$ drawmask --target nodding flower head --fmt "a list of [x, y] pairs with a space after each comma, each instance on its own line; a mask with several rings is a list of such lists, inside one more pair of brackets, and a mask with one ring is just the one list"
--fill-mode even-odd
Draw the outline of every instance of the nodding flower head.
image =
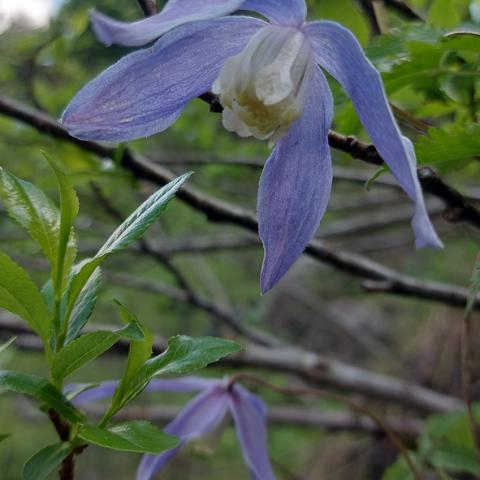
[[[363, 126], [401, 187], [414, 203], [412, 226], [418, 247], [442, 247], [429, 218], [416, 172], [416, 159], [412, 143], [402, 135], [396, 123], [387, 100], [380, 75], [366, 57], [354, 36], [339, 24], [327, 21], [306, 22], [306, 0], [169, 0], [163, 10], [155, 16], [130, 24], [118, 21], [94, 11], [92, 15], [94, 30], [101, 41], [108, 45], [115, 43], [137, 47], [158, 39], [152, 47], [127, 55], [83, 88], [70, 103], [63, 116], [63, 124], [72, 135], [85, 140], [122, 141], [140, 138], [163, 131], [175, 121], [189, 101], [211, 90], [217, 94], [224, 108], [223, 123], [226, 129], [241, 136], [267, 140], [275, 148], [266, 163], [260, 181], [258, 197], [259, 233], [265, 252], [261, 275], [261, 291], [266, 292], [276, 284], [299, 257], [317, 230], [329, 201], [333, 177], [328, 137], [333, 115], [333, 100], [323, 69], [340, 83], [351, 99]], [[251, 10], [265, 17], [268, 22], [249, 16], [229, 16], [237, 10]]]
[[223, 108], [223, 124], [226, 129], [244, 137], [252, 136], [261, 140], [269, 139], [271, 144], [275, 143], [287, 132], [289, 128], [303, 113], [309, 79], [314, 65], [308, 40], [302, 32], [295, 28], [271, 25], [264, 28], [254, 35], [244, 50], [239, 54], [228, 59], [223, 66], [219, 76], [212, 86], [213, 93], [218, 94]]

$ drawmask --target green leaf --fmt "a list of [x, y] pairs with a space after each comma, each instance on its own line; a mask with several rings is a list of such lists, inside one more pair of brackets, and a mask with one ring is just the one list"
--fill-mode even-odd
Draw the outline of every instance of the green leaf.
[[44, 480], [59, 467], [72, 451], [72, 446], [68, 443], [64, 442], [45, 447], [28, 460], [23, 469], [23, 480]]
[[379, 167], [365, 183], [365, 188], [368, 192], [370, 190], [373, 184], [380, 176], [389, 171], [388, 167], [385, 165], [383, 165]]
[[11, 437], [13, 435], [11, 434], [0, 434], [0, 442], [2, 442]]
[[61, 381], [76, 371], [108, 350], [120, 339], [119, 333], [108, 331], [96, 331], [79, 337], [61, 349], [53, 358], [51, 369], [53, 378], [57, 381]]
[[[426, 427], [419, 441], [418, 450], [425, 458], [428, 463], [437, 468], [460, 473], [464, 473], [468, 472], [477, 475], [480, 473], [480, 468], [476, 459], [475, 448], [469, 427], [469, 422], [465, 411], [455, 411], [442, 414], [436, 414], [429, 417], [426, 423]], [[478, 405], [474, 405], [474, 412], [477, 422], [479, 418], [479, 410]]]
[[432, 25], [443, 28], [448, 28], [456, 26], [460, 22], [460, 18], [454, 5], [452, 0], [434, 0], [430, 8], [428, 15], [428, 22]]
[[182, 375], [203, 368], [225, 356], [241, 351], [241, 347], [237, 342], [211, 337], [193, 338], [185, 336], [176, 336], [169, 339], [167, 350], [160, 355], [146, 361], [130, 380], [123, 386], [124, 396], [111, 406], [104, 419], [108, 419], [124, 406], [138, 396], [145, 388], [153, 377], [164, 375]]
[[68, 343], [75, 339], [86, 324], [91, 316], [93, 312], [97, 298], [99, 289], [101, 285], [101, 272], [100, 268], [97, 268], [90, 277], [78, 296], [74, 305], [70, 320], [68, 326], [66, 341]]
[[146, 453], [157, 455], [178, 445], [178, 440], [174, 437], [167, 435], [148, 422], [144, 421], [131, 421], [108, 428], [104, 429], [90, 425], [82, 425], [79, 435], [81, 439], [99, 446], [115, 450], [131, 452]]
[[93, 258], [86, 262], [74, 277], [69, 291], [68, 312], [71, 312], [79, 294], [97, 267], [111, 254], [127, 247], [136, 240], [140, 238], [159, 216], [179, 189], [191, 175], [193, 173], [187, 173], [176, 179], [171, 182], [151, 196], [120, 225], [114, 232]]
[[53, 378], [57, 381], [61, 381], [76, 371], [108, 350], [122, 337], [138, 340], [143, 338], [142, 330], [133, 322], [122, 329], [118, 331], [97, 331], [86, 334], [74, 340], [70, 343], [62, 348], [53, 358], [51, 368]]
[[57, 413], [66, 419], [74, 423], [83, 421], [84, 417], [82, 413], [72, 404], [67, 399], [59, 390], [45, 379], [35, 376], [12, 371], [0, 370], [0, 389], [4, 389], [10, 391], [31, 396], [44, 403], [50, 408], [54, 409]]
[[57, 269], [56, 277], [58, 282], [56, 286], [57, 292], [62, 293], [70, 270], [75, 260], [77, 250], [73, 226], [79, 210], [79, 202], [75, 191], [69, 179], [56, 163], [43, 152], [44, 156], [53, 170], [56, 176], [59, 190], [60, 202], [60, 226], [58, 250]]
[[480, 53], [480, 33], [471, 31], [458, 31], [447, 34], [443, 37], [441, 41], [444, 46], [453, 50], [463, 50], [475, 52]]
[[441, 161], [440, 166], [446, 167], [450, 164], [457, 167], [463, 161], [471, 159], [473, 157], [480, 155], [480, 125], [475, 124], [465, 126], [451, 125], [447, 127], [429, 128], [427, 136], [420, 137], [415, 145], [415, 149], [420, 163], [425, 164], [439, 165], [439, 161]]
[[112, 399], [110, 411], [116, 411], [121, 407], [123, 399], [127, 396], [128, 387], [137, 373], [143, 366], [147, 360], [151, 357], [154, 338], [152, 334], [146, 327], [141, 325], [135, 316], [116, 300], [116, 302], [120, 310], [120, 315], [123, 321], [132, 324], [136, 322], [141, 329], [143, 334], [143, 338], [139, 340], [131, 340], [125, 372], [116, 389]]
[[0, 346], [0, 355], [10, 346], [15, 342], [16, 338], [17, 337], [12, 337], [10, 340], [1, 345]]
[[60, 214], [57, 208], [45, 194], [33, 184], [20, 179], [0, 167], [0, 195], [4, 202], [9, 215], [28, 231], [30, 235], [40, 246], [51, 265], [52, 269], [52, 278], [55, 285], [56, 283], [60, 227]]
[[23, 318], [30, 326], [41, 338], [46, 346], [48, 346], [51, 320], [49, 312], [36, 284], [31, 279], [27, 272], [6, 255], [0, 251], [0, 307], [5, 309]]

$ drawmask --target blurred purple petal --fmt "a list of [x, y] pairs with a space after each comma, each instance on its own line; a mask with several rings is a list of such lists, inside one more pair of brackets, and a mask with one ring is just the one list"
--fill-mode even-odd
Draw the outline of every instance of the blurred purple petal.
[[324, 214], [330, 196], [332, 180], [332, 171], [328, 138], [328, 132], [332, 119], [333, 102], [326, 79], [318, 68], [314, 66], [315, 72], [312, 78], [303, 115], [290, 129], [286, 136], [279, 142], [266, 164], [260, 180], [258, 201], [259, 231], [265, 250], [265, 254], [261, 278], [261, 289], [264, 294], [275, 285], [301, 254], [316, 231]]
[[236, 54], [243, 49], [252, 35], [266, 23], [247, 17], [227, 17], [207, 21], [192, 23], [179, 27], [161, 38], [153, 47], [130, 54], [108, 69], [87, 85], [76, 95], [67, 108], [62, 119], [64, 125], [71, 135], [82, 139], [112, 141], [124, 141], [148, 136], [166, 129], [177, 119], [186, 104], [193, 98], [209, 90], [217, 76], [225, 59]]
[[143, 456], [139, 465], [136, 473], [135, 480], [149, 480], [167, 463], [182, 449], [186, 441], [181, 441], [178, 446], [161, 454], [156, 456], [148, 454]]
[[393, 174], [404, 190], [416, 205], [415, 215], [412, 224], [416, 238], [417, 246], [441, 247], [442, 243], [438, 238], [426, 214], [423, 196], [416, 173], [416, 162], [413, 148], [409, 149], [403, 142], [402, 136], [393, 116], [387, 100], [380, 75], [364, 54], [357, 40], [350, 31], [333, 22], [322, 21], [307, 24], [305, 31], [310, 38], [319, 64], [329, 72], [344, 88], [353, 101], [359, 117], [380, 154], [390, 168]]
[[192, 376], [190, 377], [185, 377], [170, 379], [160, 379], [152, 380], [147, 387], [145, 391], [152, 392], [175, 392], [184, 393], [205, 390], [213, 387], [222, 384], [222, 380]]
[[251, 473], [254, 480], [274, 480], [275, 478], [269, 459], [267, 441], [266, 414], [266, 408], [262, 400], [238, 385], [235, 385], [229, 397], [229, 407], [234, 421], [242, 452], [245, 461]]
[[[96, 387], [86, 390], [77, 395], [72, 401], [76, 405], [82, 405], [87, 403], [96, 402], [108, 398], [112, 397], [118, 384], [118, 381], [107, 381], [102, 383]], [[68, 387], [65, 388], [68, 389]]]
[[246, 0], [241, 7], [242, 10], [250, 10], [258, 12], [275, 23], [283, 25], [297, 26], [302, 24], [305, 20], [307, 12], [305, 0]]
[[98, 39], [107, 46], [114, 44], [129, 46], [142, 46], [160, 37], [165, 33], [174, 28], [186, 23], [228, 15], [238, 9], [244, 0], [170, 0], [162, 11], [155, 15], [132, 23], [118, 21], [94, 10], [91, 13], [92, 25]]
[[217, 385], [205, 391], [197, 396], [186, 405], [172, 422], [170, 422], [164, 430], [168, 434], [174, 435], [180, 438], [181, 442], [179, 446], [158, 456], [152, 456], [148, 455], [143, 458], [137, 473], [137, 480], [148, 480], [174, 456], [185, 442], [191, 440], [201, 437], [216, 427], [223, 419], [227, 413], [228, 405], [228, 393], [218, 381]]

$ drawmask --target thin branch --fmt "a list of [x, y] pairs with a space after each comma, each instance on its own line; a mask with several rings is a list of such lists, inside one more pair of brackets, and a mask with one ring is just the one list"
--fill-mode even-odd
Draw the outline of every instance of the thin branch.
[[[269, 423], [281, 425], [290, 425], [307, 428], [320, 428], [332, 432], [351, 432], [366, 433], [376, 435], [382, 433], [376, 424], [366, 416], [342, 411], [322, 411], [284, 406], [277, 406], [268, 408], [267, 415]], [[122, 422], [140, 419], [163, 425], [174, 419], [179, 414], [180, 408], [164, 405], [149, 408], [143, 407], [128, 407], [117, 414], [115, 419]], [[423, 429], [423, 421], [413, 417], [387, 416], [384, 420], [390, 429], [407, 441], [412, 441], [420, 435]], [[87, 414], [97, 418], [103, 416], [104, 408], [93, 405], [89, 405], [83, 408]]]
[[[463, 395], [467, 411], [468, 423], [474, 446], [477, 463], [480, 465], [480, 438], [472, 406], [472, 363], [473, 363], [471, 347], [472, 335], [471, 311], [467, 310], [463, 319], [463, 324], [461, 340], [461, 345], [462, 385]], [[475, 478], [480, 479], [480, 474]]]
[[[455, 307], [465, 307], [469, 292], [464, 288], [433, 282], [424, 282], [387, 268], [362, 256], [329, 248], [321, 242], [313, 241], [306, 249], [306, 253], [313, 258], [354, 276], [383, 282], [384, 292], [438, 301]], [[29, 109], [17, 103], [0, 96], [0, 114], [19, 120], [52, 137], [65, 140], [102, 157], [116, 158], [117, 150], [94, 142], [85, 142], [70, 136], [56, 121], [49, 116]], [[255, 214], [209, 196], [185, 185], [176, 196], [193, 208], [205, 214], [210, 221], [231, 223], [257, 233], [258, 226]], [[422, 184], [427, 190], [436, 191], [440, 199], [444, 193], [447, 204], [456, 205], [457, 219], [462, 219], [480, 227], [480, 212], [470, 205], [462, 195], [447, 185], [429, 169], [420, 169]], [[175, 174], [159, 165], [153, 163], [145, 157], [125, 148], [123, 152], [122, 166], [138, 177], [163, 186], [175, 178]], [[378, 155], [373, 147], [351, 138], [334, 133], [335, 144], [347, 150], [354, 156], [362, 156], [374, 164]], [[480, 299], [475, 304], [475, 308], [480, 308]]]
[[311, 395], [329, 399], [340, 402], [353, 412], [363, 415], [371, 419], [377, 425], [380, 430], [384, 432], [398, 450], [416, 480], [422, 480], [422, 475], [401, 439], [391, 430], [386, 422], [378, 414], [367, 407], [338, 394], [333, 394], [328, 391], [310, 388], [284, 387], [278, 386], [271, 383], [258, 376], [248, 373], [240, 373], [230, 379], [231, 385], [239, 381], [249, 381], [255, 383], [268, 389], [285, 395], [296, 396]]
[[[214, 365], [221, 366], [262, 369], [293, 374], [310, 383], [321, 387], [330, 386], [338, 390], [361, 394], [384, 402], [396, 404], [422, 412], [431, 413], [457, 410], [463, 408], [463, 402], [458, 398], [441, 393], [408, 381], [369, 371], [365, 369], [342, 362], [330, 357], [299, 349], [275, 347], [269, 348], [251, 344], [247, 344], [242, 352], [234, 356], [224, 358]], [[20, 348], [42, 350], [42, 345], [37, 336], [22, 322], [7, 314], [1, 314], [0, 319], [0, 332], [6, 336], [17, 335], [16, 345]], [[125, 355], [129, 350], [128, 340], [120, 340], [109, 352]], [[166, 349], [166, 341], [157, 338], [154, 347], [154, 354], [160, 354]], [[97, 329], [107, 330], [116, 328], [103, 325], [96, 325]], [[93, 331], [86, 327], [86, 332]]]
[[157, 13], [158, 10], [157, 7], [155, 0], [137, 0], [138, 3], [142, 11], [145, 16], [151, 16]]

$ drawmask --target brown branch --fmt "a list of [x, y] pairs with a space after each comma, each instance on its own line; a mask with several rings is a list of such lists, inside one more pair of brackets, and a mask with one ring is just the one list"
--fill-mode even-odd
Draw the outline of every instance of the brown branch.
[[157, 13], [158, 11], [157, 6], [155, 0], [137, 0], [138, 3], [142, 11], [145, 16], [151, 16]]
[[[271, 348], [249, 344], [241, 353], [223, 359], [213, 366], [246, 367], [276, 371], [284, 374], [289, 373], [320, 387], [330, 386], [338, 390], [361, 394], [367, 397], [402, 406], [421, 412], [432, 413], [461, 409], [464, 403], [458, 398], [441, 393], [408, 381], [369, 371], [365, 369], [345, 363], [330, 357], [299, 349], [275, 347]], [[20, 348], [37, 350], [42, 349], [42, 344], [36, 335], [22, 322], [7, 314], [0, 314], [0, 333], [7, 336], [13, 334], [17, 336], [16, 345]], [[128, 354], [129, 342], [121, 339], [108, 353]], [[155, 354], [162, 353], [166, 347], [166, 341], [157, 338], [154, 347]], [[103, 325], [96, 325], [97, 329], [114, 329], [116, 328]], [[93, 331], [86, 327], [85, 332]]]
[[[365, 416], [348, 412], [336, 411], [322, 411], [284, 406], [269, 407], [267, 414], [269, 423], [281, 425], [290, 425], [307, 428], [320, 428], [332, 432], [340, 432], [345, 431], [378, 435], [382, 433], [376, 424]], [[117, 414], [115, 419], [120, 422], [144, 419], [157, 424], [163, 425], [174, 419], [181, 410], [177, 407], [162, 405], [150, 408], [140, 407], [128, 407]], [[414, 417], [386, 416], [385, 422], [395, 433], [407, 441], [412, 441], [420, 435], [423, 429], [423, 421]], [[96, 418], [100, 418], [104, 412], [104, 408], [93, 405], [83, 407], [86, 413]]]
[[[456, 307], [465, 307], [468, 297], [468, 290], [460, 287], [434, 282], [424, 282], [395, 271], [359, 255], [333, 249], [318, 241], [312, 241], [306, 249], [306, 253], [313, 258], [349, 274], [364, 279], [380, 281], [384, 292], [424, 299], [433, 300]], [[85, 142], [72, 137], [50, 116], [29, 109], [17, 103], [0, 96], [0, 114], [19, 120], [52, 137], [65, 140], [102, 157], [116, 158], [117, 150], [95, 142]], [[231, 223], [257, 233], [257, 219], [253, 213], [214, 198], [188, 186], [184, 186], [177, 195], [182, 201], [206, 215], [210, 221]], [[159, 185], [164, 185], [177, 177], [174, 173], [127, 148], [123, 152], [122, 165], [136, 176]], [[463, 212], [462, 219], [480, 227], [480, 213], [473, 206], [469, 205], [462, 195], [447, 185], [429, 169], [421, 183], [439, 194], [449, 193], [444, 201], [457, 205], [457, 212]], [[372, 161], [375, 159], [374, 148], [349, 137], [334, 133], [335, 141], [339, 146], [341, 138], [345, 139], [344, 147], [351, 149], [352, 155], [361, 156]], [[475, 308], [480, 308], [480, 299], [475, 303]]]

